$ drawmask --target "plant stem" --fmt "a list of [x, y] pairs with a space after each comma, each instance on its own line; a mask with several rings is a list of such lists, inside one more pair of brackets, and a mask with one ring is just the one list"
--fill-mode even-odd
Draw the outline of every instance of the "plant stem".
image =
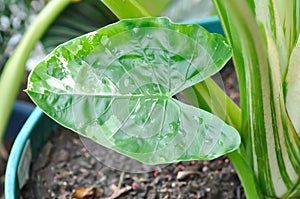
[[[212, 113], [225, 120], [229, 124], [237, 129], [240, 133], [243, 133], [243, 130], [241, 126], [241, 110], [210, 77], [204, 81], [200, 83], [193, 86], [194, 95], [198, 96], [197, 97], [197, 106], [211, 112]], [[243, 152], [244, 149], [242, 144], [240, 147], [240, 151], [235, 151], [231, 153], [227, 154], [237, 172], [240, 179], [244, 188], [245, 194], [247, 198], [252, 199], [258, 199], [262, 198], [260, 190], [257, 186], [256, 178], [252, 169], [244, 157], [245, 155]], [[184, 93], [187, 98], [192, 100], [193, 96], [190, 92], [185, 91]], [[192, 101], [191, 103], [196, 104]]]
[[150, 0], [152, 1], [146, 0], [102, 0], [102, 1], [119, 19], [132, 18], [144, 17], [157, 16], [162, 13], [165, 9], [172, 1], [173, 0], [162, 0], [164, 1], [158, 0]]
[[199, 107], [216, 115], [222, 119], [227, 123], [237, 129], [240, 133], [242, 132], [241, 127], [241, 110], [226, 94], [216, 83], [213, 79], [209, 78], [205, 80], [182, 92], [187, 98], [194, 106]]
[[240, 180], [241, 180], [244, 190], [247, 199], [258, 199], [263, 198], [259, 188], [258, 189], [256, 179], [255, 177], [252, 169], [242, 156], [238, 151], [234, 151], [234, 152], [227, 154], [227, 155], [234, 166], [235, 169], [238, 174]]
[[129, 18], [148, 17], [152, 16], [151, 15], [144, 7], [135, 0], [102, 0], [103, 3], [120, 19]]
[[0, 80], [0, 90], [1, 94], [0, 107], [0, 141], [1, 139], [0, 145], [2, 142], [3, 136], [10, 114], [13, 104], [16, 98], [21, 84], [24, 76], [26, 63], [29, 56], [37, 41], [42, 37], [44, 33], [51, 24], [56, 18], [72, 0], [51, 0], [45, 7], [38, 15], [34, 22], [30, 26], [28, 30], [25, 33], [22, 39], [15, 50], [13, 54], [7, 62], [3, 70]]

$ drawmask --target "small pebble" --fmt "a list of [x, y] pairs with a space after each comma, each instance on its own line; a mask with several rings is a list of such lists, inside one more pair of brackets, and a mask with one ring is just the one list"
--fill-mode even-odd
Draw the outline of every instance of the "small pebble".
[[202, 169], [203, 172], [205, 172], [209, 170], [210, 169], [206, 166], [205, 165]]

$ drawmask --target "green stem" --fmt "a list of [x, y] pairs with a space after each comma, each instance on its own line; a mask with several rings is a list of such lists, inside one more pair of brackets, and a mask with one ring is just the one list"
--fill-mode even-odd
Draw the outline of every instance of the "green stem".
[[222, 119], [227, 123], [235, 128], [240, 132], [242, 132], [241, 127], [241, 110], [226, 94], [215, 82], [215, 81], [210, 78], [205, 80], [184, 91], [182, 91], [192, 105], [199, 107], [216, 115]]
[[17, 95], [24, 76], [26, 63], [29, 56], [36, 43], [42, 36], [47, 29], [56, 18], [72, 0], [51, 0], [45, 7], [38, 15], [33, 23], [25, 33], [22, 39], [15, 50], [14, 53], [7, 62], [3, 70], [0, 80], [0, 90], [1, 94], [0, 107], [0, 136], [1, 142], [9, 118], [12, 107]]
[[149, 17], [152, 15], [139, 3], [135, 0], [102, 0], [102, 1], [119, 19], [130, 18]]
[[[209, 78], [204, 81], [200, 83], [193, 86], [193, 93], [188, 90], [184, 92], [185, 96], [191, 101], [192, 104], [198, 103], [196, 105], [212, 113], [225, 120], [229, 124], [237, 129], [240, 133], [244, 132], [241, 126], [241, 110], [211, 78]], [[227, 154], [235, 168], [238, 174], [244, 188], [245, 193], [247, 198], [252, 199], [258, 199], [262, 198], [260, 190], [257, 186], [256, 178], [252, 169], [246, 160], [243, 145], [241, 145], [239, 151], [235, 151], [231, 153]], [[197, 101], [192, 101], [195, 97], [196, 94]]]
[[238, 151], [234, 151], [234, 152], [227, 154], [236, 171], [237, 172], [243, 186], [245, 194], [247, 199], [259, 199], [263, 198], [259, 188], [258, 189], [257, 184], [255, 176], [252, 169], [242, 156]]
[[119, 19], [132, 18], [144, 17], [157, 16], [162, 13], [165, 9], [172, 1], [173, 0], [150, 0], [152, 1], [146, 0], [102, 0], [102, 1]]
[[174, 1], [172, 0], [150, 0], [152, 1], [146, 0], [135, 0], [138, 1], [151, 15], [152, 16], [158, 16]]

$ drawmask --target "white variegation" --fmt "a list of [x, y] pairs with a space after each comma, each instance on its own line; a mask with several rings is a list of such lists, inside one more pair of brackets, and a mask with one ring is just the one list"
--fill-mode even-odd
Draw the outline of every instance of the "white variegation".
[[299, 136], [300, 134], [300, 108], [299, 104], [300, 94], [300, 37], [299, 35], [298, 41], [293, 51], [292, 52], [290, 57], [289, 68], [286, 79], [287, 87], [286, 101], [286, 105], [287, 111], [296, 131]]

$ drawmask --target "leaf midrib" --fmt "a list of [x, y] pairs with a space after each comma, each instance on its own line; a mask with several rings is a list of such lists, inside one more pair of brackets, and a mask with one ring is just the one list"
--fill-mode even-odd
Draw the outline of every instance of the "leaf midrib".
[[[173, 99], [172, 96], [173, 95], [164, 94], [166, 95], [156, 94], [127, 94], [123, 95], [123, 94], [118, 95], [108, 94], [107, 95], [101, 94], [97, 94], [79, 93], [56, 93], [52, 91], [47, 91], [49, 90], [45, 91], [48, 92], [52, 94], [59, 95], [79, 96], [84, 96], [89, 97], [91, 96], [105, 98], [118, 98], [122, 99], [131, 98], [142, 98], [153, 99], [166, 100]], [[42, 95], [45, 95], [45, 92], [43, 93], [33, 91], [29, 90], [25, 90], [25, 92], [29, 92]]]

